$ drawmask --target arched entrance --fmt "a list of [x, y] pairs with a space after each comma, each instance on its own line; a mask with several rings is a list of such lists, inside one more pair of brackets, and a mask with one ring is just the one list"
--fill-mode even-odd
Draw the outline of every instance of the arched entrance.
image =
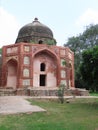
[[57, 87], [58, 73], [59, 73], [58, 70], [58, 65], [56, 57], [51, 53], [47, 51], [42, 51], [38, 53], [34, 56], [33, 63], [33, 86], [36, 87]]
[[7, 82], [6, 87], [9, 87], [16, 88], [17, 82], [17, 61], [12, 59], [8, 61], [7, 66]]
[[[46, 68], [46, 64], [45, 63], [41, 63], [40, 66], [40, 70], [41, 74], [38, 76], [40, 76], [39, 79], [39, 86], [46, 86], [46, 72], [45, 74]], [[45, 72], [44, 73], [44, 74], [41, 73]]]

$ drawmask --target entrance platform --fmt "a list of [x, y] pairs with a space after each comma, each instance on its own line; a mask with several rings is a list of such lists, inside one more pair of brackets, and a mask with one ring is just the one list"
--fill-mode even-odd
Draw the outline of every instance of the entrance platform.
[[[10, 88], [3, 89], [5, 88], [0, 88], [0, 96], [13, 96], [15, 95], [22, 96], [26, 95], [24, 96], [33, 96], [37, 97], [38, 96], [58, 96], [58, 89], [60, 88], [56, 87], [25, 87], [16, 89]], [[65, 88], [64, 95], [65, 96], [74, 96], [72, 95], [79, 96], [88, 96], [89, 94], [89, 92], [88, 91], [84, 89], [74, 88], [68, 88], [70, 89]]]

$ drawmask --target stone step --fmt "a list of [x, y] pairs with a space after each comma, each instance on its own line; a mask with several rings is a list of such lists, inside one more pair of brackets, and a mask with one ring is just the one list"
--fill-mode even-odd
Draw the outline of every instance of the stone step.
[[15, 90], [11, 89], [0, 89], [0, 96], [12, 96], [16, 95], [15, 92]]

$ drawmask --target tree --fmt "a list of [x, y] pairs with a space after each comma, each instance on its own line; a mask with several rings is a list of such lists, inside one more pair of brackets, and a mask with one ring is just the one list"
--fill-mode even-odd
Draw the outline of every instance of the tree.
[[80, 66], [80, 70], [81, 74], [84, 84], [84, 85], [86, 88], [87, 89], [93, 91], [93, 92], [96, 91], [98, 92], [98, 46], [96, 46], [83, 52], [82, 55], [83, 59], [82, 57], [82, 62]]
[[90, 48], [96, 45], [98, 45], [98, 24], [94, 25], [91, 25], [87, 26], [86, 30], [83, 32], [82, 39], [84, 39], [85, 46], [86, 48]]
[[2, 53], [2, 48], [0, 48], [0, 56]]
[[64, 43], [64, 46], [68, 46], [74, 53], [75, 57], [75, 83], [76, 87], [84, 87], [84, 84], [82, 80], [81, 74], [79, 68], [80, 65], [82, 61], [82, 52], [95, 46], [98, 45], [98, 24], [94, 25], [90, 25], [86, 27], [85, 31], [81, 34], [77, 35], [79, 36], [74, 37], [74, 36], [68, 39], [68, 41], [65, 45]]

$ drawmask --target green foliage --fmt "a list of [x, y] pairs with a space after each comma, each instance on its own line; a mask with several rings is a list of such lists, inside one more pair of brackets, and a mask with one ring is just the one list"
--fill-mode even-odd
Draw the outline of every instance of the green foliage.
[[90, 92], [90, 96], [98, 96], [98, 92]]
[[[94, 25], [90, 25], [86, 27], [85, 31], [81, 34], [77, 35], [79, 36], [74, 37], [74, 36], [68, 39], [67, 45], [66, 43], [64, 46], [67, 46], [74, 52], [75, 56], [75, 83], [76, 87], [83, 87], [84, 89], [84, 82], [81, 75], [79, 67], [82, 61], [82, 52], [89, 49], [94, 47], [94, 46], [98, 45], [98, 24]], [[85, 82], [86, 84], [86, 81]]]
[[30, 40], [31, 45], [32, 44], [35, 44], [37, 42], [33, 40]]
[[97, 130], [98, 128], [98, 99], [76, 99], [74, 103], [65, 104], [61, 104], [56, 101], [43, 100], [39, 100], [29, 99], [32, 104], [34, 105], [38, 105], [47, 110], [46, 112], [31, 113], [12, 115], [0, 115], [0, 130]]
[[92, 48], [87, 50], [82, 53], [82, 58], [83, 56], [82, 62], [80, 66], [80, 70], [84, 83], [85, 87], [89, 90], [96, 91], [98, 91], [98, 46], [96, 46]]
[[52, 39], [49, 40], [49, 39], [46, 41], [48, 45], [56, 45], [56, 41]]
[[62, 84], [59, 86], [58, 93], [58, 97], [61, 103], [64, 103], [64, 96], [65, 86], [66, 85]]
[[64, 66], [66, 65], [66, 61], [64, 59], [62, 62], [63, 67]]
[[2, 54], [2, 48], [0, 48], [0, 54]]
[[[47, 43], [49, 45], [56, 45], [56, 40], [52, 39], [47, 39], [42, 43]], [[37, 41], [31, 40], [30, 43], [35, 44], [36, 42]]]
[[85, 42], [87, 48], [90, 48], [96, 45], [98, 45], [98, 24], [94, 25], [91, 25], [87, 27], [83, 34], [83, 35]]

